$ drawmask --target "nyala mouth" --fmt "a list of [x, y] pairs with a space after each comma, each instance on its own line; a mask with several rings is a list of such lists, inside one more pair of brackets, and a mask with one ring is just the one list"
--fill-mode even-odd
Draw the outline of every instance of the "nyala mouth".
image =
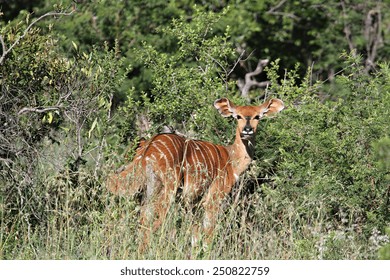
[[242, 132], [240, 135], [241, 139], [248, 139], [253, 137], [254, 133], [255, 132], [252, 131], [248, 132]]

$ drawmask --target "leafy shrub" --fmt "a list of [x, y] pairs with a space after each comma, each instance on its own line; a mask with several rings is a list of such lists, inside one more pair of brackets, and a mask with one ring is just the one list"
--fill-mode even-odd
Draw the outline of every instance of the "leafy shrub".
[[[150, 250], [143, 254], [137, 253], [139, 202], [110, 195], [104, 188], [106, 173], [113, 170], [113, 165], [127, 161], [123, 156], [128, 145], [130, 158], [139, 132], [137, 118], [143, 114], [152, 125], [144, 134], [159, 132], [162, 126], [169, 125], [189, 136], [227, 144], [234, 136], [234, 123], [220, 117], [212, 106], [212, 102], [223, 95], [242, 105], [230, 75], [235, 58], [229, 39], [229, 28], [224, 36], [216, 36], [212, 31], [221, 15], [198, 10], [191, 20], [184, 17], [174, 20], [170, 26], [158, 30], [170, 48], [163, 50], [146, 42], [143, 50], [128, 50], [150, 70], [151, 90], [144, 90], [142, 99], [138, 88], [123, 89], [124, 67], [117, 47], [99, 46], [88, 52], [70, 43], [71, 55], [62, 52], [55, 33], [41, 34], [41, 29], [34, 29], [8, 57], [1, 69], [2, 96], [1, 111], [0, 173], [1, 227], [1, 258], [72, 258], [117, 259], [132, 258], [165, 259], [180, 258], [218, 259], [368, 259], [387, 256], [388, 242], [383, 231], [389, 224], [389, 138], [390, 68], [383, 62], [375, 73], [367, 74], [355, 56], [347, 58], [344, 72], [330, 84], [311, 84], [311, 69], [301, 80], [297, 66], [281, 77], [278, 61], [274, 61], [266, 71], [272, 84], [266, 91], [266, 96], [277, 96], [285, 101], [286, 109], [274, 119], [262, 120], [257, 137], [256, 159], [251, 168], [240, 180], [226, 201], [212, 245], [208, 248], [193, 248], [190, 243], [192, 226], [197, 222], [177, 202], [172, 206], [166, 223], [152, 237]], [[12, 22], [3, 29], [8, 35], [7, 44], [25, 27], [24, 23]]]
[[[102, 190], [97, 187], [100, 181], [105, 150], [107, 127], [112, 120], [111, 103], [118, 86], [123, 78], [122, 73], [118, 72], [121, 61], [117, 59], [116, 50], [109, 50], [107, 46], [104, 52], [78, 53], [76, 45], [72, 46], [75, 50], [75, 56], [69, 59], [61, 52], [54, 34], [42, 34], [39, 28], [33, 27], [18, 45], [7, 55], [1, 68], [1, 89], [0, 122], [2, 123], [0, 137], [0, 176], [5, 179], [0, 180], [1, 194], [1, 241], [5, 254], [15, 252], [19, 247], [18, 240], [26, 237], [26, 232], [29, 236], [35, 231], [39, 232], [49, 224], [54, 212], [74, 217], [74, 224], [82, 225], [86, 222], [82, 213], [98, 202]], [[4, 43], [9, 46], [26, 28], [25, 23], [10, 22], [3, 30], [8, 35]]]
[[[280, 195], [280, 199], [291, 201], [295, 210], [299, 212], [300, 218], [310, 225], [317, 215], [324, 215], [322, 231], [339, 230], [345, 233], [350, 231], [360, 233], [368, 240], [374, 228], [378, 228], [382, 233], [389, 222], [389, 178], [386, 158], [388, 157], [387, 141], [390, 129], [388, 120], [390, 103], [389, 86], [389, 64], [381, 64], [380, 70], [373, 76], [367, 75], [357, 67], [353, 73], [346, 72], [337, 78], [334, 86], [328, 88], [324, 86], [317, 87], [318, 91], [328, 90], [328, 96], [340, 96], [332, 100], [320, 101], [309, 86], [298, 86], [290, 81], [287, 85], [284, 81], [273, 90], [284, 94], [288, 105], [286, 110], [275, 120], [264, 123], [262, 131], [258, 135], [259, 141], [258, 158], [262, 167], [259, 172], [261, 178], [272, 178], [272, 183], [267, 181], [261, 186], [267, 193], [269, 188], [274, 189]], [[332, 94], [335, 87], [341, 93]], [[330, 258], [339, 256], [329, 255]]]
[[145, 45], [144, 49], [138, 50], [140, 58], [152, 72], [153, 76], [152, 83], [153, 89], [144, 95], [144, 106], [150, 119], [155, 126], [154, 131], [159, 131], [162, 125], [170, 126], [188, 134], [200, 136], [211, 139], [216, 126], [213, 116], [215, 110], [212, 105], [214, 100], [225, 95], [231, 95], [232, 85], [228, 80], [228, 70], [232, 67], [234, 50], [227, 40], [227, 33], [223, 36], [215, 36], [212, 32], [213, 28], [223, 14], [217, 14], [210, 12], [204, 12], [198, 9], [188, 23], [184, 17], [177, 20], [173, 20], [170, 26], [160, 29], [164, 38], [175, 43], [176, 48], [169, 52], [158, 51], [151, 45]]

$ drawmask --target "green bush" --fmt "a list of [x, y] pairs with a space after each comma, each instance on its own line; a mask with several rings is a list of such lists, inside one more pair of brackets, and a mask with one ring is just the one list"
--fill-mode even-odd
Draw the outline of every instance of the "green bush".
[[[288, 71], [281, 78], [278, 59], [269, 66], [266, 74], [272, 85], [264, 91], [266, 97], [275, 96], [285, 101], [286, 109], [273, 119], [262, 120], [257, 137], [256, 161], [237, 184], [225, 203], [212, 244], [208, 247], [191, 247], [192, 226], [199, 222], [178, 203], [171, 206], [166, 223], [152, 236], [150, 248], [143, 254], [137, 253], [139, 201], [111, 195], [105, 189], [104, 183], [108, 172], [129, 159], [139, 134], [153, 134], [166, 125], [190, 136], [218, 143], [230, 143], [234, 136], [235, 122], [220, 117], [211, 104], [217, 98], [225, 95], [240, 104], [244, 103], [235, 91], [234, 80], [229, 74], [237, 59], [229, 38], [229, 28], [224, 36], [217, 36], [211, 31], [220, 23], [219, 18], [225, 14], [198, 11], [190, 18], [182, 17], [157, 31], [170, 47], [164, 50], [146, 42], [143, 49], [131, 49], [132, 55], [147, 66], [150, 74], [150, 90], [131, 87], [124, 91], [125, 66], [116, 44], [112, 49], [106, 43], [89, 51], [69, 42], [70, 53], [64, 53], [55, 32], [44, 34], [37, 28], [31, 31], [6, 59], [1, 69], [2, 102], [0, 106], [1, 130], [0, 171], [1, 233], [0, 256], [4, 259], [328, 259], [364, 259], [387, 258], [388, 240], [384, 233], [389, 224], [389, 145], [390, 71], [388, 63], [382, 63], [374, 73], [367, 74], [357, 56], [346, 58], [344, 72], [329, 84], [312, 84], [311, 69], [304, 78], [299, 77], [298, 67]], [[15, 21], [1, 29], [9, 35], [5, 41], [8, 46], [26, 25]], [[142, 131], [136, 122], [145, 115], [151, 128]]]
[[[288, 107], [277, 119], [265, 122], [259, 134], [259, 144], [260, 178], [272, 178], [271, 182], [265, 179], [262, 188], [266, 191], [272, 189], [280, 195], [280, 199], [290, 201], [299, 216], [299, 224], [303, 221], [310, 226], [318, 217], [323, 216], [321, 234], [328, 236], [335, 230], [344, 234], [356, 233], [361, 234], [361, 238], [368, 240], [371, 236], [374, 229], [379, 229], [381, 233], [389, 223], [389, 178], [387, 165], [388, 149], [387, 145], [390, 128], [388, 120], [390, 101], [389, 69], [388, 64], [381, 64], [380, 70], [373, 76], [369, 76], [358, 70], [353, 73], [346, 72], [338, 77], [332, 87], [321, 86], [317, 88], [319, 94], [333, 95], [332, 90], [336, 87], [340, 92], [334, 100], [320, 101], [310, 88], [298, 95], [296, 93], [306, 85], [295, 86], [290, 80], [290, 85], [283, 87], [284, 82], [274, 90], [284, 92]], [[329, 254], [326, 258], [342, 258], [342, 255]], [[320, 92], [325, 90], [330, 92]]]
[[167, 40], [174, 42], [176, 47], [170, 52], [159, 52], [151, 45], [145, 45], [142, 50], [138, 50], [140, 59], [150, 69], [153, 76], [152, 81], [153, 87], [151, 91], [144, 94], [144, 106], [151, 121], [154, 125], [154, 131], [159, 131], [162, 125], [166, 125], [185, 133], [200, 136], [211, 139], [216, 126], [214, 118], [215, 114], [213, 104], [214, 100], [226, 95], [231, 95], [233, 85], [229, 82], [228, 71], [233, 65], [234, 50], [227, 39], [227, 33], [223, 36], [214, 36], [211, 32], [216, 24], [224, 13], [218, 14], [196, 10], [191, 21], [187, 22], [185, 17], [172, 21], [172, 25], [159, 30]]
[[[59, 218], [53, 228], [62, 230], [66, 220], [71, 222], [67, 226], [83, 226], [89, 223], [85, 218], [102, 207], [100, 182], [104, 157], [106, 153], [107, 127], [114, 122], [111, 115], [113, 96], [123, 79], [123, 74], [117, 70], [122, 61], [117, 59], [117, 51], [106, 48], [101, 53], [95, 49], [90, 53], [78, 52], [77, 45], [73, 45], [75, 55], [71, 58], [66, 57], [59, 48], [57, 38], [51, 33], [43, 35], [40, 28], [33, 27], [20, 42], [5, 58], [0, 71], [1, 78], [0, 131], [0, 160], [1, 242], [1, 258], [36, 258], [40, 254], [34, 250], [35, 244], [28, 244], [27, 248], [35, 252], [35, 256], [29, 252], [24, 255], [16, 253], [25, 243], [31, 241], [48, 227], [54, 218]], [[4, 42], [8, 47], [22, 34], [30, 21], [24, 22], [11, 22], [1, 29], [6, 35]]]

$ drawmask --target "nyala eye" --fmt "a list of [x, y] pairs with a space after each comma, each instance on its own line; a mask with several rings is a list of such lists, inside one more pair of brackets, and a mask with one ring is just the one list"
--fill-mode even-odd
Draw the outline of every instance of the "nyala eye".
[[239, 115], [236, 116], [236, 117], [238, 120], [243, 118]]
[[255, 120], [259, 120], [260, 118], [260, 116], [258, 115], [254, 117]]

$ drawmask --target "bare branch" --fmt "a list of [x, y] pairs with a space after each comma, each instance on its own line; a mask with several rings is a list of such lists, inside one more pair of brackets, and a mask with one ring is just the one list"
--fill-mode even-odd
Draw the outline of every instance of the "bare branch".
[[146, 113], [140, 113], [142, 114], [138, 114], [136, 118], [137, 124], [137, 125], [140, 129], [139, 130], [138, 136], [143, 137], [147, 136], [148, 132], [149, 131], [150, 131], [151, 126], [151, 122]]
[[365, 71], [368, 72], [375, 67], [375, 60], [377, 53], [378, 48], [383, 45], [383, 41], [381, 29], [382, 20], [381, 13], [379, 6], [377, 8], [368, 12], [366, 17], [364, 29], [364, 36], [366, 40], [366, 46], [367, 56], [365, 64]]
[[34, 108], [28, 107], [24, 107], [17, 113], [20, 115], [29, 112], [43, 113], [49, 111], [55, 111], [60, 109], [60, 107], [40, 107]]
[[14, 43], [7, 48], [4, 41], [3, 35], [0, 35], [0, 42], [2, 46], [3, 52], [0, 58], [0, 65], [2, 65], [4, 61], [5, 58], [8, 54], [20, 41], [22, 39], [26, 36], [32, 27], [38, 22], [47, 17], [52, 16], [68, 16], [72, 14], [75, 10], [74, 8], [72, 11], [68, 13], [62, 12], [49, 12], [43, 15], [32, 21], [24, 31], [22, 35], [18, 36], [18, 37], [14, 42]]
[[2, 64], [2, 61], [5, 59], [2, 57], [6, 55], [4, 54], [7, 50], [4, 40], [2, 35], [0, 33], [0, 40], [2, 47], [2, 51], [3, 53], [1, 57], [0, 58], [0, 64]]
[[277, 11], [278, 9], [284, 5], [287, 1], [288, 0], [281, 0], [277, 5], [273, 7], [265, 13], [275, 15], [285, 16], [295, 20], [299, 20], [300, 18], [294, 14], [292, 13], [288, 13]]
[[243, 97], [249, 101], [249, 90], [253, 87], [266, 87], [270, 85], [270, 81], [267, 81], [259, 82], [255, 80], [254, 76], [256, 76], [263, 72], [264, 67], [268, 64], [269, 60], [267, 59], [262, 59], [264, 60], [259, 60], [259, 61], [255, 70], [251, 72], [248, 72], [245, 76], [245, 81], [239, 80], [237, 83], [241, 91], [241, 93], [242, 97]]
[[286, 1], [287, 3], [287, 0], [283, 0], [281, 1], [275, 6], [271, 8], [268, 12], [269, 13], [275, 12], [278, 8], [279, 9]]
[[[240, 55], [238, 59], [236, 61], [233, 66], [229, 71], [217, 60], [213, 57], [211, 55], [207, 54], [224, 72], [225, 77], [222, 77], [222, 75], [220, 75], [223, 80], [224, 80], [225, 84], [226, 91], [228, 91], [228, 81], [229, 77], [236, 67], [242, 60], [243, 55], [245, 54], [245, 50], [242, 50]], [[203, 71], [202, 67], [201, 70]]]
[[266, 12], [273, 15], [278, 15], [288, 17], [295, 20], [300, 20], [300, 17], [299, 17], [292, 13], [276, 12]]
[[230, 75], [234, 70], [236, 68], [237, 64], [239, 64], [245, 52], [245, 50], [242, 50], [242, 51], [239, 57], [236, 61], [234, 65], [231, 70], [227, 73], [227, 77], [230, 76]]
[[354, 44], [353, 43], [351, 30], [350, 26], [346, 21], [347, 16], [346, 11], [345, 2], [342, 0], [340, 2], [342, 9], [344, 26], [343, 30], [349, 47], [350, 52], [355, 55], [356, 53], [356, 48]]

